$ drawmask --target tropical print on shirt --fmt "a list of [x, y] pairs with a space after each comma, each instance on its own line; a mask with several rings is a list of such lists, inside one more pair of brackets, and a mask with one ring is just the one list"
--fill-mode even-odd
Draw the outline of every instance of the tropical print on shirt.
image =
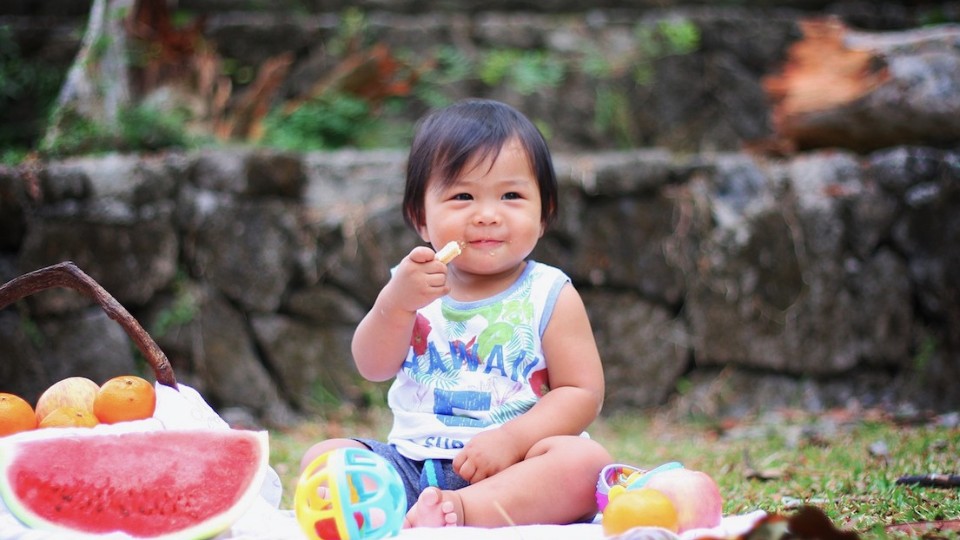
[[408, 355], [388, 394], [388, 402], [394, 414], [394, 424], [388, 439], [402, 454], [412, 459], [452, 458], [476, 433], [500, 425], [530, 409], [545, 392], [547, 379], [541, 339], [561, 288], [571, 280], [561, 270], [529, 260], [521, 275], [508, 289], [490, 298], [472, 302], [458, 302], [446, 296], [435, 301], [418, 312]]

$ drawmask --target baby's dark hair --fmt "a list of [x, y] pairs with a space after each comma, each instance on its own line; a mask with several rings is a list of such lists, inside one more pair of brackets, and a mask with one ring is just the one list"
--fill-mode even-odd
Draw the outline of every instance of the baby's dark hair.
[[429, 179], [435, 175], [444, 187], [454, 182], [472, 158], [477, 157], [482, 161], [488, 158], [496, 159], [504, 143], [515, 137], [526, 151], [539, 188], [541, 199], [541, 221], [546, 226], [552, 222], [557, 212], [558, 187], [551, 156], [543, 136], [533, 123], [521, 113], [509, 105], [491, 100], [467, 99], [431, 113], [419, 122], [408, 160], [403, 207], [404, 220], [415, 229], [425, 221], [424, 201]]

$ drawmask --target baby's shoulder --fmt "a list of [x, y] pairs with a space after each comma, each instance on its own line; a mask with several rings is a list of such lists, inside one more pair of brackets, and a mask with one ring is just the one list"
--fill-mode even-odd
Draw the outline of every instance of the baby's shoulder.
[[552, 265], [536, 261], [530, 260], [528, 264], [529, 275], [532, 279], [553, 281], [560, 280], [570, 281], [570, 277], [561, 269]]

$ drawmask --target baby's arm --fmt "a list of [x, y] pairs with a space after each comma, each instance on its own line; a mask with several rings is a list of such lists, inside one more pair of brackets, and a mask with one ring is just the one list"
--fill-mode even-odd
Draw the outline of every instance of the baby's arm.
[[587, 314], [580, 295], [571, 284], [562, 289], [543, 338], [543, 349], [548, 369], [550, 389], [528, 412], [504, 424], [501, 428], [483, 432], [474, 437], [454, 460], [454, 467], [467, 480], [475, 482], [492, 475], [524, 459], [535, 443], [548, 437], [558, 435], [580, 435], [599, 414], [604, 395], [604, 380], [601, 362]]
[[353, 336], [352, 351], [358, 370], [362, 376], [373, 381], [384, 381], [396, 375], [409, 350], [417, 310], [449, 292], [446, 265], [436, 259], [433, 249], [421, 246], [413, 249], [399, 264], [390, 280], [381, 291], [371, 309], [359, 324]]

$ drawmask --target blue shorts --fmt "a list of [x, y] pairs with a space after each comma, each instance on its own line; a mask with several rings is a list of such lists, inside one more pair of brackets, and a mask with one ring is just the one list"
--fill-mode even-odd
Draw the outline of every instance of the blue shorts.
[[370, 439], [354, 439], [366, 446], [376, 454], [387, 460], [398, 472], [404, 484], [408, 510], [416, 502], [421, 492], [428, 487], [432, 486], [445, 490], [458, 490], [470, 484], [453, 470], [452, 460], [446, 459], [430, 459], [423, 461], [419, 461], [408, 458], [400, 454], [394, 445]]

